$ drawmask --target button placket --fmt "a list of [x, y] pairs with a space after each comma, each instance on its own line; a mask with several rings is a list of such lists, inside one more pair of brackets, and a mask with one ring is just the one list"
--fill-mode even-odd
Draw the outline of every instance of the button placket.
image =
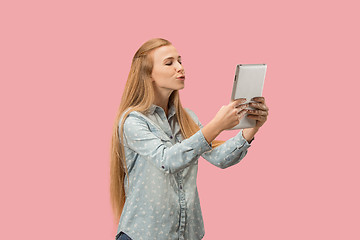
[[158, 110], [157, 115], [158, 113], [158, 115], [161, 120], [161, 128], [167, 135], [170, 139], [173, 139], [169, 136], [172, 136], [172, 132], [171, 127], [167, 119], [167, 117], [163, 109], [159, 107]]
[[180, 218], [179, 235], [180, 233], [179, 239], [184, 239], [185, 228], [186, 218], [186, 206], [185, 193], [183, 187], [183, 179], [181, 173], [180, 175], [179, 173], [178, 178], [180, 201]]

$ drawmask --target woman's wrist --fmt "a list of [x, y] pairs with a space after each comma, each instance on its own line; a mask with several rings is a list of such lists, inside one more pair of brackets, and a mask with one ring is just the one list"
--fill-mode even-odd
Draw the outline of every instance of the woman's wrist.
[[242, 133], [243, 137], [248, 141], [246, 142], [251, 142], [253, 139], [255, 135], [259, 129], [260, 128], [246, 128], [245, 130], [244, 128]]
[[205, 138], [208, 142], [209, 143], [213, 141], [222, 131], [219, 127], [219, 124], [218, 124], [212, 120], [207, 125], [202, 128], [202, 132]]

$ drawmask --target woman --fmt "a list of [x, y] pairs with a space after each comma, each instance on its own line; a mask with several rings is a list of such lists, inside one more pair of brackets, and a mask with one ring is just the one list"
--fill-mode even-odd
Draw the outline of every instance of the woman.
[[[142, 45], [134, 55], [116, 119], [112, 138], [110, 184], [111, 199], [115, 220], [119, 222], [116, 239], [152, 240], [174, 239], [202, 239], [204, 235], [204, 228], [196, 182], [198, 163], [198, 158], [201, 156], [215, 166], [222, 168], [226, 168], [238, 163], [246, 154], [254, 135], [267, 119], [268, 109], [262, 97], [254, 98], [255, 103], [245, 104], [245, 99], [236, 100], [221, 108], [216, 115], [206, 126], [202, 126], [196, 115], [189, 109], [184, 109], [180, 103], [179, 90], [184, 88], [185, 75], [180, 56], [175, 48], [168, 40], [157, 38], [148, 41]], [[234, 137], [225, 142], [214, 140], [223, 130], [234, 127], [247, 112], [248, 117], [257, 120], [256, 127], [242, 130]], [[250, 105], [258, 110], [246, 110]]]

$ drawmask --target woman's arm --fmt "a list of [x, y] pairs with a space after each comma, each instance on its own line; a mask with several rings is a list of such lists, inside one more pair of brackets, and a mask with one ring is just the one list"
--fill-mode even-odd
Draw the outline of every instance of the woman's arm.
[[151, 131], [145, 119], [134, 112], [129, 114], [124, 123], [124, 146], [130, 149], [145, 159], [149, 161], [165, 173], [175, 173], [187, 167], [200, 157], [203, 152], [211, 150], [211, 147], [206, 140], [201, 130], [200, 130], [189, 138], [172, 146], [169, 146], [164, 143], [168, 140], [159, 138], [159, 134]]
[[238, 163], [245, 157], [247, 153], [247, 149], [251, 146], [247, 140], [243, 137], [242, 133], [243, 129], [234, 137], [229, 139], [224, 143], [208, 152], [203, 153], [201, 156], [206, 160], [215, 166], [224, 169]]
[[[209, 144], [221, 133], [221, 129], [220, 129], [218, 124], [212, 120], [204, 127], [203, 126], [201, 130], [205, 138]], [[193, 112], [192, 114], [194, 114]]]
[[[212, 150], [203, 154], [202, 153], [202, 157], [214, 165], [221, 168], [225, 168], [233, 165], [239, 162], [243, 158], [244, 158], [247, 152], [247, 148], [249, 148], [254, 136], [258, 131], [261, 126], [266, 122], [268, 114], [269, 109], [266, 104], [264, 97], [253, 97], [252, 102], [247, 105], [254, 108], [254, 110], [247, 110], [248, 115], [247, 116], [248, 118], [256, 120], [256, 126], [253, 128], [244, 129], [239, 132], [236, 136], [228, 140], [223, 144]], [[203, 128], [198, 118], [192, 110], [188, 111], [200, 128]], [[216, 131], [213, 135], [217, 134], [218, 135]], [[207, 126], [203, 127], [206, 128]]]
[[[224, 143], [217, 147], [209, 151], [203, 153], [201, 156], [206, 160], [215, 166], [223, 169], [233, 165], [239, 162], [244, 158], [247, 153], [247, 149], [251, 146], [247, 140], [243, 136], [243, 130], [241, 130], [235, 137], [231, 138]], [[203, 127], [195, 113], [191, 109], [186, 108], [186, 109], [190, 115], [199, 126], [204, 133], [205, 139], [209, 131], [210, 136], [208, 140], [214, 140], [217, 135], [218, 137], [218, 130], [216, 126], [216, 121], [214, 124], [211, 120], [205, 127]], [[215, 131], [211, 134], [211, 131]]]

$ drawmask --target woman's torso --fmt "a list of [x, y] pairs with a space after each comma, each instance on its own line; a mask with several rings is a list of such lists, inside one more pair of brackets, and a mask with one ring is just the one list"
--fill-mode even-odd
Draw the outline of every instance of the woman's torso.
[[[134, 240], [141, 239], [159, 239], [157, 240], [167, 239], [171, 240], [176, 239], [202, 239], [204, 232], [204, 228], [196, 182], [198, 166], [198, 160], [192, 161], [190, 165], [175, 173], [165, 173], [153, 162], [143, 158], [140, 154], [125, 146], [125, 152], [127, 167], [129, 174], [129, 188], [127, 184], [127, 175], [124, 181], [127, 196], [123, 211], [119, 223], [118, 232], [123, 231]], [[168, 116], [166, 116], [164, 110], [158, 106], [153, 105], [149, 114], [145, 115], [138, 112], [129, 113], [138, 116], [148, 125], [149, 131], [159, 138], [166, 147], [170, 147], [184, 140], [177, 122], [174, 106], [170, 107]], [[146, 143], [138, 142], [146, 148]], [[132, 130], [136, 132], [136, 127]]]

